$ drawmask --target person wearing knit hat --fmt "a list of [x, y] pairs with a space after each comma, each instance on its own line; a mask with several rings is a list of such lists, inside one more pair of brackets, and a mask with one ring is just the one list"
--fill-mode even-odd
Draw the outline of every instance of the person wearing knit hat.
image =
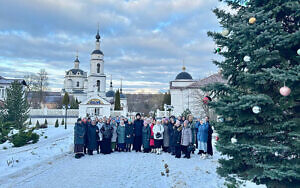
[[144, 122], [141, 118], [141, 117], [140, 113], [137, 113], [136, 116], [137, 119], [134, 122], [134, 137], [135, 135], [134, 139], [133, 148], [136, 152], [141, 152], [142, 140], [142, 130]]
[[75, 122], [74, 131], [74, 148], [75, 158], [79, 159], [80, 158], [85, 155], [83, 153], [84, 145], [84, 141], [85, 129], [83, 124], [82, 123], [80, 118], [78, 118], [76, 124]]
[[157, 120], [156, 122], [156, 126], [155, 124], [153, 128], [154, 138], [154, 142], [155, 146], [156, 154], [161, 154], [161, 148], [163, 144], [163, 136], [164, 128], [162, 124], [161, 125], [161, 120]]
[[167, 118], [165, 118], [163, 124], [164, 131], [163, 134], [163, 150], [164, 152], [168, 152], [169, 150], [170, 143], [169, 128], [169, 119]]
[[131, 148], [134, 141], [134, 127], [130, 118], [129, 118], [127, 123], [125, 125], [125, 145], [126, 143], [125, 150], [127, 152], [131, 152]]
[[99, 129], [96, 125], [96, 123], [95, 118], [93, 118], [94, 120], [90, 122], [92, 123], [88, 125], [88, 143], [87, 147], [88, 149], [88, 153], [89, 155], [93, 155], [93, 151], [96, 150], [97, 150], [98, 143], [99, 139]]

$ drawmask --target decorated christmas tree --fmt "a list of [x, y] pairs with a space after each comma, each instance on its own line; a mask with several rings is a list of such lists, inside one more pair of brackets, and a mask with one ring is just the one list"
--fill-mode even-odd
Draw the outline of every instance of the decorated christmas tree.
[[224, 78], [228, 80], [228, 84], [216, 84], [203, 89], [212, 93], [213, 101], [209, 104], [221, 118], [221, 122], [215, 123], [215, 127], [219, 135], [219, 140], [216, 147], [226, 157], [220, 160], [219, 174], [233, 181], [237, 179], [253, 181], [258, 184], [264, 184], [268, 187], [295, 187], [300, 185], [300, 84], [300, 2], [296, 0], [251, 0], [247, 1], [235, 0], [223, 1], [232, 9], [228, 11], [218, 8], [214, 10], [223, 28], [223, 32], [209, 32], [208, 35], [212, 37], [217, 45], [214, 51], [224, 57], [222, 61], [213, 61], [221, 70]]

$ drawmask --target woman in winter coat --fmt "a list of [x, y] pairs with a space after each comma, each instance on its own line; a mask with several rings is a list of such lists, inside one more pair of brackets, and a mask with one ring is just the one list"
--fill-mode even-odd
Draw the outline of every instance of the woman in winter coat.
[[181, 156], [181, 139], [182, 131], [182, 127], [179, 120], [177, 120], [174, 127], [172, 128], [174, 129], [173, 140], [175, 152], [175, 158], [180, 158]]
[[188, 146], [192, 144], [192, 131], [190, 127], [188, 126], [188, 122], [186, 119], [183, 124], [182, 134], [181, 138], [181, 142], [182, 150], [185, 155], [184, 158], [190, 158], [190, 152], [188, 150]]
[[86, 118], [83, 118], [82, 121], [82, 123], [85, 129], [84, 140], [84, 154], [88, 153], [87, 152], [88, 138], [88, 134], [87, 136], [88, 130], [88, 125], [89, 123]]
[[[197, 146], [197, 128], [195, 126], [196, 122], [193, 120], [193, 116], [191, 114], [189, 115], [188, 116], [188, 125], [191, 129], [192, 131], [192, 144], [195, 146]], [[194, 151], [191, 152], [194, 153]]]
[[198, 141], [198, 145], [199, 153], [197, 153], [201, 155], [204, 154], [206, 155], [207, 151], [207, 147], [208, 133], [208, 126], [209, 128], [208, 124], [204, 123], [203, 122], [201, 119], [200, 121], [196, 126], [198, 129], [197, 137]]
[[120, 124], [117, 128], [117, 134], [118, 148], [119, 153], [120, 151], [124, 151], [125, 149], [125, 125], [124, 120], [120, 120]]
[[173, 155], [175, 155], [175, 145], [173, 136], [174, 134], [174, 128], [173, 128], [175, 125], [175, 117], [171, 117], [170, 119], [170, 123], [168, 124], [169, 136], [170, 139], [169, 140], [170, 143], [169, 148], [169, 152]]
[[114, 119], [113, 121], [112, 119], [111, 124], [111, 125], [113, 129], [112, 137], [111, 142], [111, 150], [114, 151], [116, 150], [117, 134], [117, 124]]
[[152, 154], [154, 152], [155, 152], [154, 136], [153, 129], [154, 125], [156, 124], [156, 120], [154, 119], [153, 119], [151, 124], [150, 127], [151, 132], [150, 141], [150, 146]]
[[149, 124], [146, 122], [144, 122], [144, 125], [142, 129], [142, 136], [143, 152], [145, 153], [149, 153], [150, 151], [150, 142], [151, 130]]
[[207, 116], [205, 120], [207, 125], [208, 125], [208, 133], [207, 148], [207, 154], [211, 156], [213, 156], [212, 140], [213, 129], [212, 128], [209, 121], [209, 117]]
[[88, 143], [87, 147], [88, 149], [88, 153], [89, 155], [93, 155], [93, 151], [96, 150], [97, 150], [97, 146], [98, 146], [97, 140], [99, 137], [99, 130], [97, 126], [96, 127], [96, 122], [94, 119], [88, 126]]
[[83, 124], [82, 123], [80, 117], [75, 124], [74, 129], [74, 148], [75, 158], [80, 158], [85, 155], [83, 153], [84, 141], [85, 129]]
[[164, 126], [163, 141], [163, 150], [164, 152], [168, 152], [170, 144], [169, 128], [169, 120], [166, 118], [165, 117], [163, 128]]
[[161, 148], [163, 144], [163, 137], [164, 129], [163, 125], [162, 125], [160, 120], [157, 120], [156, 123], [156, 125], [154, 125], [153, 130], [154, 135], [155, 149], [157, 154], [161, 154]]
[[103, 135], [102, 144], [103, 148], [101, 150], [102, 153], [105, 154], [110, 154], [111, 152], [111, 140], [113, 131], [113, 127], [110, 124], [110, 120], [107, 120], [106, 122], [101, 129], [102, 130], [100, 130]]
[[[99, 131], [99, 139], [97, 148], [97, 152], [98, 154], [100, 150], [101, 151], [102, 146], [103, 134], [102, 135], [101, 131]], [[102, 128], [104, 124], [102, 119], [99, 119], [99, 120], [97, 124], [98, 129], [101, 130], [101, 128]]]
[[132, 123], [129, 119], [127, 124], [126, 122], [125, 129], [125, 137], [126, 135], [125, 140], [126, 148], [126, 152], [129, 152], [127, 151], [131, 152], [131, 148], [134, 140], [133, 134], [134, 132], [134, 128]]

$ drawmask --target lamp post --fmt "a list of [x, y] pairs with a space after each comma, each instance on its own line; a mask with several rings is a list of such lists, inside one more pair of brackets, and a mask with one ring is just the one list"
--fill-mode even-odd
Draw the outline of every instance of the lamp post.
[[64, 105], [63, 104], [63, 108], [65, 109], [65, 129], [67, 129], [67, 109], [70, 109], [70, 104], [66, 105], [68, 106]]

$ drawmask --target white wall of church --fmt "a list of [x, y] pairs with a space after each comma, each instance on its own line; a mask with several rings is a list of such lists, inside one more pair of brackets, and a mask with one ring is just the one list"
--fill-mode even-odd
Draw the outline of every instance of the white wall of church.
[[[106, 76], [89, 76], [88, 80], [88, 84], [89, 90], [88, 88], [89, 93], [87, 94], [90, 96], [95, 94], [93, 93], [99, 93], [102, 97], [103, 96], [105, 95], [106, 87]], [[99, 80], [100, 82], [100, 91], [98, 92], [97, 81]]]
[[[95, 74], [104, 74], [104, 62], [101, 57], [101, 60], [100, 58], [96, 59], [93, 59], [93, 55], [94, 56], [98, 54], [93, 54], [92, 57], [90, 64], [90, 71], [91, 75]], [[97, 68], [98, 70], [97, 65], [100, 64], [100, 72], [98, 73], [97, 70], [98, 72]]]
[[173, 81], [172, 84], [173, 87], [185, 87], [190, 85], [191, 84], [196, 82], [194, 81]]
[[194, 116], [199, 117], [203, 114], [203, 110], [200, 104], [201, 102], [201, 98], [199, 95], [199, 91], [201, 94], [202, 91], [198, 89], [172, 89], [170, 90], [171, 98], [171, 104], [174, 108], [173, 113], [177, 116], [182, 114], [184, 110], [189, 109]]

